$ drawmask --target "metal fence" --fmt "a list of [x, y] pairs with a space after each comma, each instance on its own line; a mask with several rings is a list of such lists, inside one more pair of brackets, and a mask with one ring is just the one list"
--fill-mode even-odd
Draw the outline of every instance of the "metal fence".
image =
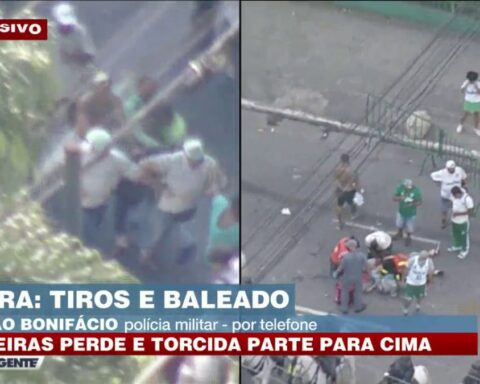
[[462, 14], [468, 16], [472, 16], [472, 13], [477, 15], [480, 14], [480, 1], [418, 1], [413, 2], [426, 7], [433, 8], [451, 13], [457, 13]]
[[380, 137], [384, 140], [423, 151], [425, 155], [424, 160], [421, 165], [420, 174], [424, 172], [427, 165], [431, 163], [432, 168], [441, 168], [446, 160], [453, 160], [467, 171], [470, 186], [474, 187], [474, 191], [480, 193], [480, 151], [468, 149], [439, 122], [429, 117], [416, 114], [417, 123], [408, 125], [407, 121], [412, 114], [411, 110], [404, 106], [375, 95], [369, 94], [367, 98], [366, 109], [366, 121], [368, 126], [372, 128], [375, 136]]

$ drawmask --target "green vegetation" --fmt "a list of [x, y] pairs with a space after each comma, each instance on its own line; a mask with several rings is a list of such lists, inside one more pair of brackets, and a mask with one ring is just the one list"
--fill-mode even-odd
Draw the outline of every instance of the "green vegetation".
[[[49, 53], [52, 42], [36, 41], [2, 41], [0, 45], [0, 100], [0, 154], [0, 191], [9, 193], [15, 191], [24, 184], [33, 172], [33, 166], [37, 161], [42, 144], [47, 140], [49, 135], [47, 122], [56, 100], [56, 82], [53, 64]], [[20, 17], [27, 18], [32, 16], [29, 12], [24, 12]]]
[[[0, 281], [6, 283], [138, 283], [137, 279], [128, 273], [115, 261], [106, 262], [98, 252], [83, 247], [79, 240], [62, 233], [55, 233], [49, 226], [40, 206], [30, 201], [24, 195], [19, 197], [0, 197], [0, 217], [7, 219], [0, 223], [0, 257], [3, 267], [0, 272]], [[142, 369], [151, 361], [151, 357], [113, 356], [66, 356], [62, 357], [47, 357], [41, 369], [29, 372], [0, 371], [0, 383], [19, 384], [125, 384], [130, 384]]]

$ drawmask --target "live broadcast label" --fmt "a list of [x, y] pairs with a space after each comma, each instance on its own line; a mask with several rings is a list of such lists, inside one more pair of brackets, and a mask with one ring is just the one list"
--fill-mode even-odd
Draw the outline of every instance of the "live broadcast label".
[[0, 19], [0, 40], [48, 40], [48, 19]]

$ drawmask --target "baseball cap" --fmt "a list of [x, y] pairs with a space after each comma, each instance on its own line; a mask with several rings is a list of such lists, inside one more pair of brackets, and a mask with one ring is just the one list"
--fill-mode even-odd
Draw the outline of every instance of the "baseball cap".
[[197, 139], [188, 139], [184, 142], [183, 149], [188, 159], [192, 160], [193, 161], [200, 161], [204, 159], [204, 154], [203, 145], [201, 141]]
[[112, 139], [110, 133], [104, 129], [100, 127], [95, 127], [87, 133], [86, 137], [86, 141], [91, 145], [94, 150], [100, 152], [106, 149], [109, 144], [111, 143]]
[[357, 241], [354, 239], [351, 238], [347, 240], [345, 244], [346, 246], [349, 250], [353, 250], [357, 249]]
[[419, 251], [418, 258], [422, 260], [427, 259], [430, 257], [430, 253], [428, 251], [424, 250], [423, 249], [420, 253]]
[[410, 179], [405, 179], [403, 183], [405, 187], [410, 188], [413, 186], [413, 181]]
[[446, 168], [447, 168], [451, 169], [456, 167], [456, 163], [452, 160], [450, 160], [446, 162]]
[[73, 7], [68, 3], [60, 3], [54, 7], [52, 13], [54, 18], [59, 24], [66, 25], [70, 25], [77, 24], [77, 20]]
[[101, 71], [97, 72], [93, 79], [93, 83], [96, 84], [109, 81], [110, 79], [109, 75], [105, 72], [104, 71]]

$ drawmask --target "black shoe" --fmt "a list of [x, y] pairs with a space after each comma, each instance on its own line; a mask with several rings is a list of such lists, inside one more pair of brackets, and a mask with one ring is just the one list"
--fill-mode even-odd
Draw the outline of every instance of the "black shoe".
[[355, 313], [360, 313], [364, 311], [367, 307], [368, 306], [364, 304], [360, 309], [355, 310]]
[[405, 240], [405, 246], [409, 247], [411, 244], [412, 240], [410, 236], [407, 236]]

